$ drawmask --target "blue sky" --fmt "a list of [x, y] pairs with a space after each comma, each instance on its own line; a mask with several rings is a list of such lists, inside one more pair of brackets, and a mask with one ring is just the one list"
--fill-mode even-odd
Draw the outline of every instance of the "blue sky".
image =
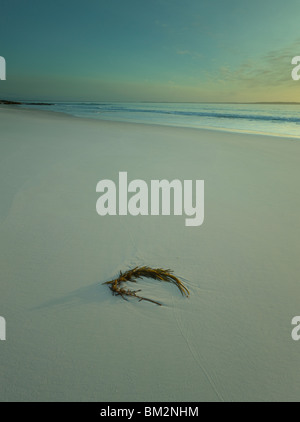
[[74, 0], [1, 0], [0, 55], [6, 58], [7, 66], [7, 81], [0, 81], [0, 97], [34, 99], [128, 101], [300, 101], [300, 83], [291, 80], [291, 58], [300, 54], [300, 0], [254, 0], [250, 1], [222, 0], [89, 0], [85, 2]]

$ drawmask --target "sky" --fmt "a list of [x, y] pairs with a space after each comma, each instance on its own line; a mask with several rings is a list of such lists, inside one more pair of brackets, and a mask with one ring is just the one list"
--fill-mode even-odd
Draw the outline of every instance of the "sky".
[[292, 81], [292, 57], [300, 55], [300, 0], [225, 0], [85, 0], [25, 0], [0, 0], [0, 55], [6, 59], [6, 81], [0, 81], [0, 98], [35, 100], [88, 101], [158, 101], [213, 102], [300, 101], [300, 81]]

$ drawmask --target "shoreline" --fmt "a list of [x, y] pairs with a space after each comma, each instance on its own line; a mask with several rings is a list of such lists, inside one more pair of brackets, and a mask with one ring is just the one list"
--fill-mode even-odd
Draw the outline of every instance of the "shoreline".
[[221, 133], [241, 134], [246, 135], [254, 135], [268, 137], [281, 138], [289, 140], [299, 140], [300, 136], [276, 134], [272, 133], [250, 131], [239, 129], [218, 128], [205, 126], [201, 127], [190, 127], [186, 126], [161, 124], [155, 123], [133, 122], [127, 121], [106, 119], [98, 119], [90, 117], [83, 117], [77, 116], [61, 111], [47, 110], [26, 108], [21, 105], [12, 105], [0, 104], [0, 110], [15, 110], [29, 112], [35, 113], [40, 114], [38, 113], [67, 117], [69, 117], [73, 119], [77, 119], [88, 122], [92, 121], [97, 122], [104, 122], [114, 124], [137, 125], [147, 126], [152, 127], [162, 127], [183, 129], [199, 131], [205, 131]]

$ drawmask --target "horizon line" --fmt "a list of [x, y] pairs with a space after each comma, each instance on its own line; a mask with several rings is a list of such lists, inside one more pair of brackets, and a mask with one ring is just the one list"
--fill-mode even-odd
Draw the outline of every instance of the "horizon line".
[[76, 103], [98, 103], [102, 102], [109, 103], [156, 103], [167, 104], [165, 103], [174, 104], [261, 104], [296, 105], [300, 105], [300, 102], [294, 101], [152, 101], [146, 100], [142, 101], [124, 100], [89, 100], [47, 100], [46, 98], [42, 100], [40, 98], [34, 99], [20, 99], [16, 97], [12, 97], [9, 99], [0, 99], [0, 102], [13, 101], [23, 103], [27, 102], [31, 103], [40, 102], [38, 103], [44, 102], [51, 103], [51, 105], [58, 103], [68, 102], [69, 103], [73, 102]]

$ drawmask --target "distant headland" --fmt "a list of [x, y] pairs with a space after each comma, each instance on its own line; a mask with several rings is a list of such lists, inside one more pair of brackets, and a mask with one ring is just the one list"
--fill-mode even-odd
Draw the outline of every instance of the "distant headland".
[[53, 105], [52, 103], [34, 102], [21, 102], [9, 100], [6, 100], [0, 99], [0, 104], [9, 105], [36, 105], [41, 106], [46, 105], [44, 106]]

